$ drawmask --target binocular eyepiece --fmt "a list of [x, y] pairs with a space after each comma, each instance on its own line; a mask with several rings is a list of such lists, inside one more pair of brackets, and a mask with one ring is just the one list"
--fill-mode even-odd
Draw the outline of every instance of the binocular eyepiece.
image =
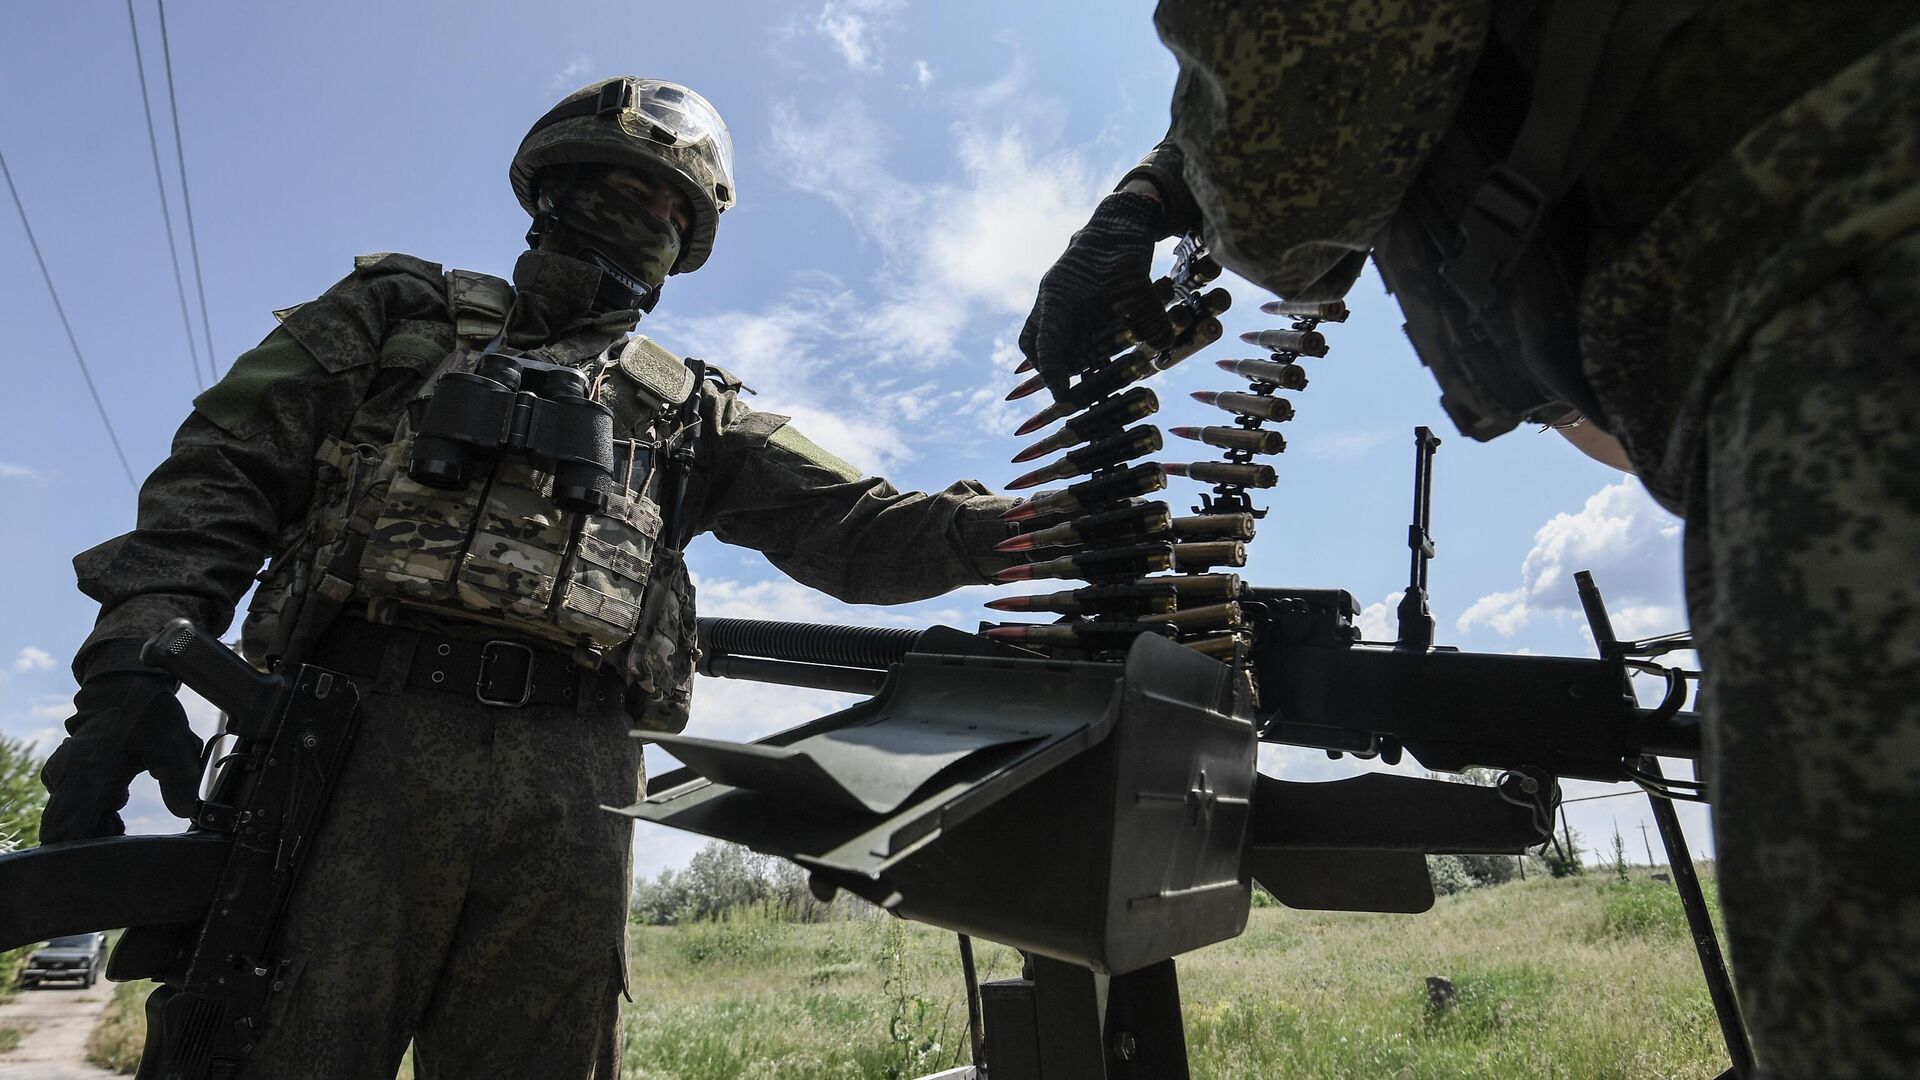
[[534, 467], [553, 475], [553, 501], [565, 510], [593, 513], [605, 511], [614, 467], [613, 417], [611, 410], [590, 398], [587, 373], [575, 368], [495, 352], [484, 354], [472, 372], [448, 372], [441, 376], [417, 426], [408, 473], [418, 483], [442, 489], [463, 489], [501, 454], [525, 454]]

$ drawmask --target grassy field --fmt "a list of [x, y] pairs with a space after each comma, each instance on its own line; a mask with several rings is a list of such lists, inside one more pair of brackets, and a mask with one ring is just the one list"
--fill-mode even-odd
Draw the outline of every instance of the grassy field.
[[[1714, 1019], [1671, 887], [1651, 880], [1619, 884], [1597, 875], [1575, 880], [1535, 880], [1445, 897], [1425, 916], [1344, 915], [1257, 908], [1246, 935], [1181, 958], [1180, 975], [1194, 1076], [1206, 1080], [1298, 1078], [1710, 1078], [1726, 1067]], [[624, 1054], [629, 1080], [727, 1080], [775, 1075], [813, 1080], [884, 1080], [916, 1076], [962, 1061], [965, 1054], [965, 1006], [953, 935], [889, 919], [794, 926], [751, 911], [722, 922], [632, 929], [632, 1003], [625, 1013]], [[130, 1072], [139, 1037], [138, 997], [122, 989], [95, 1039], [96, 1061]], [[1018, 956], [995, 945], [979, 949], [983, 980], [1018, 974]], [[1429, 1012], [1424, 979], [1432, 974], [1453, 979], [1457, 1002], [1440, 1015]]]

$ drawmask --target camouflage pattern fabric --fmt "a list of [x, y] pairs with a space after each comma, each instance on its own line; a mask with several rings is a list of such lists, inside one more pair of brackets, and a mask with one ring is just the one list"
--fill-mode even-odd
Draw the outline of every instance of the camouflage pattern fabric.
[[598, 807], [629, 804], [641, 789], [641, 743], [629, 736], [617, 693], [589, 706], [486, 707], [460, 694], [404, 688], [408, 655], [390, 661], [365, 698], [360, 735], [287, 916], [280, 954], [292, 963], [287, 988], [273, 999], [263, 1039], [243, 1075], [278, 1080], [390, 1079], [412, 1039], [420, 1080], [502, 1077], [563, 1080], [618, 1076], [617, 1004], [625, 986], [624, 946], [630, 870], [630, 823]]
[[1920, 810], [1920, 477], [1920, 237], [1917, 229], [1857, 261], [1768, 317], [1734, 358], [1708, 412], [1686, 533], [1688, 601], [1707, 679], [1719, 873], [1735, 975], [1765, 1078], [1910, 1077], [1920, 1053], [1920, 849], [1912, 840]]
[[[1708, 677], [1709, 763], [1718, 803], [1715, 824], [1733, 966], [1764, 1078], [1909, 1076], [1920, 1055], [1920, 876], [1909, 837], [1920, 810], [1920, 490], [1913, 478], [1920, 375], [1920, 2], [1796, 4], [1778, 0], [1710, 0], [1662, 52], [1614, 140], [1595, 159], [1582, 193], [1610, 228], [1594, 237], [1580, 311], [1583, 367], [1650, 493], [1687, 519], [1687, 598]], [[1160, 4], [1155, 23], [1181, 63], [1171, 136], [1221, 262], [1282, 295], [1297, 294], [1341, 269], [1350, 274], [1443, 129], [1498, 3], [1323, 0], [1264, 5], [1191, 0]]]
[[586, 169], [556, 194], [561, 251], [577, 255], [589, 248], [598, 249], [623, 270], [650, 286], [659, 287], [665, 280], [683, 248], [675, 228], [657, 219], [648, 209], [609, 180], [605, 169]]
[[[450, 693], [398, 690], [402, 673], [386, 672], [292, 914], [286, 940], [302, 969], [276, 1008], [274, 1030], [249, 1076], [390, 1076], [410, 1034], [418, 1042], [422, 1077], [581, 1077], [612, 1046], [628, 879], [630, 822], [597, 808], [632, 803], [639, 785], [639, 730], [678, 730], [686, 724], [696, 653], [692, 581], [676, 547], [660, 544], [633, 638], [606, 660], [608, 698], [578, 712], [545, 706], [502, 711]], [[103, 609], [74, 669], [85, 680], [122, 651], [95, 646], [144, 638], [177, 616], [222, 633], [263, 560], [271, 558], [242, 639], [253, 657], [274, 639], [289, 584], [343, 525], [319, 507], [345, 507], [392, 440], [408, 405], [457, 344], [440, 267], [404, 255], [362, 258], [353, 274], [315, 301], [284, 313], [282, 323], [181, 426], [171, 455], [143, 484], [137, 528], [75, 558], [81, 586]], [[1014, 501], [966, 481], [937, 493], [901, 493], [810, 443], [777, 414], [753, 411], [738, 400], [739, 382], [719, 370], [698, 389], [700, 423], [686, 505], [690, 530], [759, 549], [794, 579], [854, 602], [904, 602], [983, 580], [1012, 559], [990, 550], [1010, 533], [998, 515]], [[583, 363], [623, 340], [636, 313], [594, 314], [600, 271], [568, 256], [531, 251], [520, 259], [508, 344], [553, 362]], [[493, 562], [507, 568], [528, 524], [501, 515]], [[480, 623], [434, 620], [439, 630], [474, 639], [501, 635]], [[634, 528], [660, 530], [646, 499], [625, 507]], [[632, 564], [608, 556], [597, 573], [631, 574]], [[580, 617], [610, 613], [581, 597]]]

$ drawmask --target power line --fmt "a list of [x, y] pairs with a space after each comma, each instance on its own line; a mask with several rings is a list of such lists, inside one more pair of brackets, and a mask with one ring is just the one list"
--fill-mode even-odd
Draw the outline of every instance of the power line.
[[[188, 307], [168, 202], [165, 194], [162, 173], [136, 21], [133, 0], [127, 0], [127, 10], [136, 62], [136, 68], [142, 99], [157, 190], [159, 197], [179, 304], [188, 343], [194, 378], [198, 387], [204, 390], [206, 383], [199, 367], [200, 360], [191, 325], [191, 319]], [[209, 368], [212, 362], [209, 356]]]
[[175, 146], [192, 261], [203, 325], [203, 338], [207, 346], [209, 372], [216, 381], [219, 377], [216, 358], [217, 354], [211, 334], [204, 283], [197, 248], [197, 238], [191, 206], [170, 54], [164, 10], [164, 0], [156, 0]]
[[17, 210], [31, 249], [53, 301], [60, 321], [65, 331], [89, 393], [105, 426], [111, 442], [130, 486], [137, 490], [138, 485], [91, 375], [31, 228], [24, 207], [5, 162], [4, 154], [0, 154], [0, 173], [4, 178]]

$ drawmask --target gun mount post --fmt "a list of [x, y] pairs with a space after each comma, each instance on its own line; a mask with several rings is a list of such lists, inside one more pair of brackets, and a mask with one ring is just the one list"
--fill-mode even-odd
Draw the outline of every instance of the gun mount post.
[[1409, 585], [1398, 607], [1398, 636], [1396, 649], [1423, 653], [1431, 647], [1434, 635], [1434, 621], [1428, 606], [1428, 566], [1435, 553], [1435, 546], [1430, 530], [1432, 467], [1433, 457], [1441, 441], [1427, 426], [1420, 426], [1415, 429], [1416, 460], [1415, 464], [1413, 518], [1408, 534], [1408, 543], [1411, 553]]
[[[1672, 799], [1662, 794], [1664, 777], [1656, 756], [1648, 755], [1638, 758], [1635, 771], [1640, 774], [1668, 857], [1674, 886], [1679, 895], [1732, 1066], [1725, 1075], [1740, 1080], [1753, 1076], [1754, 1062], [1751, 1044], [1731, 979]], [[1603, 599], [1590, 571], [1582, 570], [1574, 574], [1578, 594], [1595, 643], [1603, 659], [1623, 657], [1635, 652], [1635, 645], [1618, 641]]]
[[989, 1003], [986, 1042], [987, 1075], [993, 1080], [1184, 1080], [1190, 1076], [1174, 961], [1169, 958], [1128, 973], [1109, 976], [1033, 953], [1029, 955], [1029, 977], [985, 984]]

